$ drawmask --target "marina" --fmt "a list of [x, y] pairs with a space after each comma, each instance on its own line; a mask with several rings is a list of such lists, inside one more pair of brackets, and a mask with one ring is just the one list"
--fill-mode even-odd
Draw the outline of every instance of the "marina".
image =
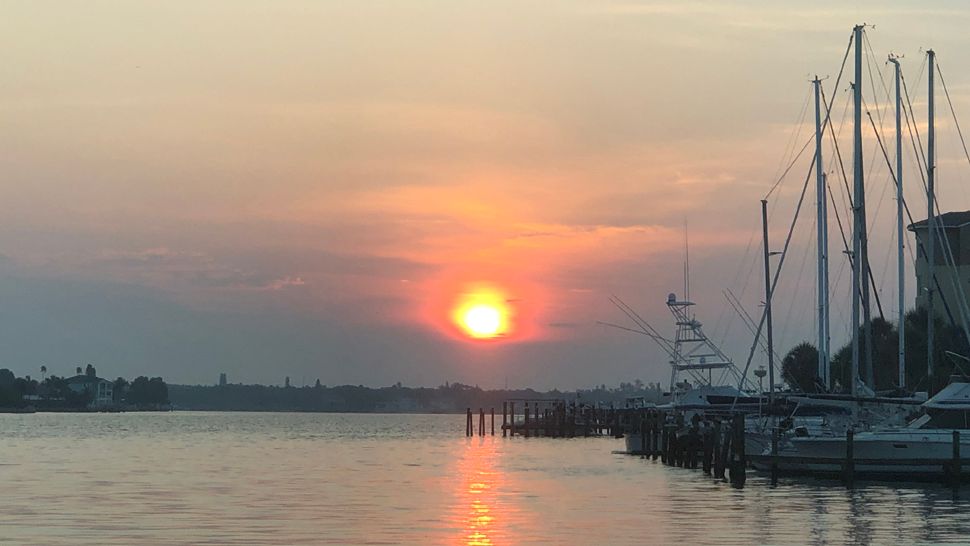
[[[502, 436], [568, 438], [596, 436], [624, 438], [624, 453], [659, 460], [666, 465], [694, 469], [743, 487], [747, 470], [767, 472], [773, 485], [781, 474], [840, 479], [850, 485], [860, 478], [883, 480], [933, 480], [956, 485], [966, 480], [970, 454], [970, 382], [959, 362], [970, 363], [970, 357], [946, 350], [945, 355], [953, 364], [953, 377], [941, 377], [934, 337], [940, 311], [933, 302], [938, 298], [963, 347], [970, 347], [970, 307], [955, 273], [937, 276], [937, 266], [954, 269], [963, 244], [947, 231], [964, 226], [952, 212], [938, 216], [935, 192], [935, 51], [927, 50], [927, 145], [922, 168], [927, 200], [927, 221], [914, 223], [911, 215], [909, 230], [916, 233], [917, 304], [925, 314], [925, 368], [907, 368], [904, 213], [911, 214], [902, 194], [904, 118], [910, 124], [913, 117], [898, 55], [887, 58], [894, 68], [896, 161], [893, 165], [881, 139], [877, 140], [896, 191], [896, 237], [898, 322], [890, 389], [875, 380], [888, 377], [875, 357], [873, 298], [880, 316], [884, 315], [870, 264], [863, 141], [863, 112], [874, 125], [871, 110], [864, 103], [863, 68], [872, 52], [866, 37], [866, 25], [854, 26], [835, 86], [839, 85], [850, 59], [854, 73], [851, 86], [853, 168], [851, 245], [843, 230], [842, 241], [852, 272], [850, 340], [838, 357], [842, 369], [836, 372], [831, 349], [828, 216], [830, 183], [823, 165], [823, 142], [830, 131], [836, 158], [843, 161], [829, 120], [835, 96], [826, 101], [821, 78], [811, 80], [814, 103], [814, 155], [809, 170], [816, 178], [816, 304], [817, 362], [809, 388], [775, 371], [779, 359], [774, 350], [772, 308], [777, 286], [811, 176], [807, 177], [776, 267], [771, 264], [767, 197], [761, 201], [764, 299], [760, 320], [756, 322], [735, 297], [729, 299], [754, 336], [745, 366], [738, 366], [704, 331], [690, 298], [690, 271], [685, 240], [684, 298], [669, 293], [666, 303], [674, 322], [674, 336], [667, 336], [616, 295], [609, 300], [633, 325], [599, 322], [605, 326], [645, 335], [669, 356], [670, 378], [666, 403], [644, 403], [629, 399], [623, 407], [605, 407], [560, 399], [508, 400], [502, 404]], [[466, 436], [474, 436], [472, 408], [468, 408]], [[750, 369], [756, 354], [764, 352], [765, 366]], [[479, 435], [485, 435], [485, 410], [479, 410]], [[495, 409], [491, 409], [491, 435], [495, 434]]]

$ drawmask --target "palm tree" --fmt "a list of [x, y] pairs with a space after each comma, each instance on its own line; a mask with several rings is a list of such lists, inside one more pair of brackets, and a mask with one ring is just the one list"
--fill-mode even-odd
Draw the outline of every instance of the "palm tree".
[[41, 365], [40, 370], [42, 374], [42, 381], [46, 379], [47, 368], [46, 365]]

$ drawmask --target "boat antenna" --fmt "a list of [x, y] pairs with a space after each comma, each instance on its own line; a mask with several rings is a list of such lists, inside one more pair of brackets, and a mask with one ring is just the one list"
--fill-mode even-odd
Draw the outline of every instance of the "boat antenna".
[[684, 222], [684, 237], [685, 273], [684, 284], [685, 290], [685, 300], [690, 302], [690, 277], [689, 254], [689, 237], [687, 220], [685, 217]]

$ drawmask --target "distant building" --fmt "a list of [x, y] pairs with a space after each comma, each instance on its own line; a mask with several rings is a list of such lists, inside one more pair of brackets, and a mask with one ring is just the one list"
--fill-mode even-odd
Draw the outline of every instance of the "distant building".
[[69, 389], [77, 393], [88, 393], [92, 398], [89, 407], [101, 407], [113, 405], [113, 382], [92, 375], [82, 374], [67, 379], [67, 385]]
[[219, 386], [226, 386], [227, 384], [227, 377], [226, 373], [220, 373], [219, 378]]
[[[955, 306], [960, 296], [954, 284], [954, 279], [963, 288], [964, 296], [970, 295], [970, 210], [961, 212], [950, 212], [937, 216], [937, 227], [946, 234], [946, 243], [937, 236], [934, 251], [935, 274], [939, 285], [939, 291], [934, 293], [934, 314], [941, 318], [946, 318], [946, 307], [942, 304], [943, 299], [947, 302], [955, 317], [958, 312]], [[926, 252], [928, 241], [928, 223], [926, 219], [909, 225], [909, 230], [914, 232], [919, 242], [915, 267], [916, 275], [916, 307], [925, 308], [930, 282]], [[949, 265], [948, 250], [952, 253], [954, 266]]]
[[291, 377], [287, 376], [285, 378], [285, 388], [290, 388], [291, 386], [290, 382], [290, 378]]

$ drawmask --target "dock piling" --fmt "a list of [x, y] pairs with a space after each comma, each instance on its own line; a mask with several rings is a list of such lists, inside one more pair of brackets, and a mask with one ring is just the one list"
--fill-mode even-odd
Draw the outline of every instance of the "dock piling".
[[854, 479], [854, 432], [850, 427], [846, 433], [846, 457], [844, 467], [843, 478], [846, 484], [851, 486]]
[[779, 431], [778, 426], [772, 427], [771, 450], [771, 481], [772, 485], [777, 485], [778, 477], [778, 453]]

